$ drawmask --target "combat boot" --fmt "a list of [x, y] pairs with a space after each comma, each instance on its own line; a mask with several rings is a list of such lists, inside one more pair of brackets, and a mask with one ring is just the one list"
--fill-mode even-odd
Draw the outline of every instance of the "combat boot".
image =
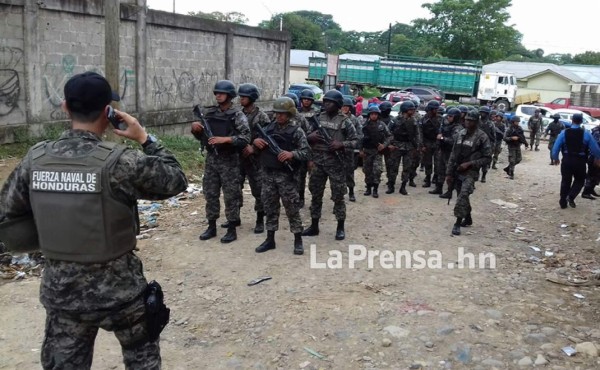
[[451, 199], [452, 195], [452, 190], [450, 189], [449, 188], [446, 192], [440, 195], [439, 194], [439, 198], [446, 199]]
[[295, 233], [294, 236], [294, 248], [293, 253], [296, 255], [303, 255], [304, 251], [303, 247], [303, 243], [301, 233]]
[[257, 217], [255, 226], [254, 231], [255, 234], [259, 234], [264, 232], [264, 212], [257, 212]]
[[507, 175], [510, 175], [510, 165], [506, 167], [503, 169], [505, 171]]
[[373, 198], [377, 198], [379, 197], [378, 194], [378, 185], [380, 184], [373, 184], [373, 188], [372, 195]]
[[493, 160], [492, 166], [491, 168], [496, 170], [497, 169], [496, 164], [497, 163], [496, 160]]
[[429, 175], [425, 177], [424, 182], [422, 187], [424, 188], [428, 188], [431, 187], [431, 176]]
[[403, 195], [408, 195], [406, 188], [406, 183], [407, 182], [403, 181], [400, 188], [399, 193]]
[[434, 189], [430, 191], [429, 190], [429, 194], [442, 194], [443, 190], [443, 184], [441, 183], [436, 183], [435, 185], [435, 189]]
[[221, 226], [221, 228], [229, 228], [230, 226], [237, 227], [241, 226], [241, 220], [236, 220], [233, 224], [233, 225], [228, 221], [227, 221], [219, 226]]
[[349, 193], [349, 201], [354, 202], [356, 201], [356, 198], [354, 192], [354, 188], [352, 187], [348, 187]]
[[415, 177], [409, 179], [409, 186], [412, 187], [417, 187], [416, 183], [414, 182], [414, 178]]
[[265, 241], [258, 246], [255, 250], [256, 253], [262, 253], [272, 249], [276, 249], [276, 245], [274, 237], [275, 235], [275, 231], [268, 230], [267, 233], [267, 237]]
[[481, 183], [486, 183], [486, 178], [487, 172], [482, 172], [481, 181]]
[[209, 220], [209, 225], [207, 229], [200, 235], [199, 239], [202, 240], [207, 240], [216, 237], [217, 233], [216, 222], [216, 220]]
[[461, 226], [462, 220], [461, 218], [457, 218], [456, 222], [453, 227], [452, 231], [452, 235], [456, 235], [457, 236], [461, 235], [460, 224]]
[[514, 170], [509, 170], [509, 177], [511, 180], [514, 179]]
[[336, 231], [335, 238], [337, 240], [343, 240], [345, 239], [345, 235], [344, 226], [345, 220], [338, 220], [338, 223]]
[[302, 236], [315, 236], [319, 235], [319, 219], [317, 218], [313, 218], [310, 227], [309, 227], [302, 232]]
[[472, 226], [473, 223], [472, 218], [470, 212], [462, 221], [460, 225], [462, 227], [467, 227]]
[[366, 189], [364, 193], [362, 194], [365, 196], [370, 196], [372, 194], [371, 189], [372, 188], [371, 184], [367, 184], [366, 187]]
[[238, 239], [237, 238], [236, 227], [234, 226], [232, 226], [227, 229], [227, 233], [220, 239], [221, 243], [230, 243]]
[[539, 149], [537, 145], [535, 148], [535, 151], [539, 151]]
[[387, 194], [391, 194], [395, 192], [395, 186], [392, 184], [388, 184], [387, 187], [387, 189], [385, 193]]

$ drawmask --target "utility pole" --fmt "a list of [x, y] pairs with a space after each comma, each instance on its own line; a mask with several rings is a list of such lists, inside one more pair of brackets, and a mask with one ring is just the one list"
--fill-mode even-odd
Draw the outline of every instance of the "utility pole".
[[105, 29], [105, 76], [112, 89], [117, 92], [119, 91], [119, 37], [120, 15], [120, 0], [105, 0], [104, 3]]
[[391, 52], [391, 39], [392, 29], [392, 25], [390, 22], [389, 26], [388, 41], [388, 46], [387, 50], [388, 58]]
[[176, 10], [176, 0], [173, 0], [173, 13], [177, 12], [176, 11], [175, 8]]

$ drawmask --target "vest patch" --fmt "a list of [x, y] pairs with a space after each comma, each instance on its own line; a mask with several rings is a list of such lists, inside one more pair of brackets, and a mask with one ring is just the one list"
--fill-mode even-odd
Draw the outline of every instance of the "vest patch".
[[31, 189], [34, 191], [61, 192], [66, 193], [98, 193], [102, 190], [100, 186], [101, 180], [101, 172], [60, 171], [55, 171], [33, 170], [31, 176]]

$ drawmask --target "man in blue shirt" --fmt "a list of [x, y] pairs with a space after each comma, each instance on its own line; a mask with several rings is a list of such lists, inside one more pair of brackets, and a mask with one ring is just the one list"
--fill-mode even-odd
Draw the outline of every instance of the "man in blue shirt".
[[[584, 184], [586, 176], [586, 168], [588, 152], [590, 152], [596, 159], [600, 159], [600, 148], [589, 132], [581, 127], [583, 119], [582, 114], [574, 114], [572, 118], [572, 123], [571, 127], [561, 132], [557, 138], [552, 150], [552, 158], [557, 165], [561, 164], [561, 175], [562, 176], [559, 203], [562, 209], [567, 208], [567, 202], [570, 207], [575, 208], [576, 206], [574, 200], [581, 190]], [[563, 156], [562, 165], [559, 159], [559, 152], [562, 152]]]

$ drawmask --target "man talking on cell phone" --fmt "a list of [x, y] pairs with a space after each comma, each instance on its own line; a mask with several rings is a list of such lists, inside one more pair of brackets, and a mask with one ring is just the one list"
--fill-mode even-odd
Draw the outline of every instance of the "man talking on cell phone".
[[[187, 188], [187, 180], [176, 158], [150, 136], [135, 118], [126, 113], [115, 110], [115, 117], [126, 125], [123, 130], [113, 129], [116, 135], [138, 142], [144, 151], [129, 149], [123, 145], [102, 141], [101, 137], [109, 125], [107, 114], [109, 104], [118, 98], [104, 77], [95, 73], [87, 72], [72, 77], [65, 85], [62, 107], [71, 119], [71, 128], [63, 133], [58, 140], [36, 144], [11, 174], [0, 193], [0, 235], [15, 237], [21, 231], [23, 235], [37, 232], [39, 247], [47, 259], [41, 280], [40, 300], [46, 310], [45, 338], [42, 347], [41, 360], [43, 369], [91, 369], [94, 343], [99, 328], [114, 332], [121, 345], [126, 369], [160, 369], [161, 361], [158, 336], [166, 323], [156, 325], [154, 312], [147, 309], [148, 302], [168, 310], [154, 299], [147, 299], [149, 286], [156, 292], [156, 285], [146, 283], [140, 259], [135, 254], [137, 224], [136, 219], [137, 199], [163, 199], [176, 195]], [[31, 225], [31, 230], [25, 234], [23, 225]]]

